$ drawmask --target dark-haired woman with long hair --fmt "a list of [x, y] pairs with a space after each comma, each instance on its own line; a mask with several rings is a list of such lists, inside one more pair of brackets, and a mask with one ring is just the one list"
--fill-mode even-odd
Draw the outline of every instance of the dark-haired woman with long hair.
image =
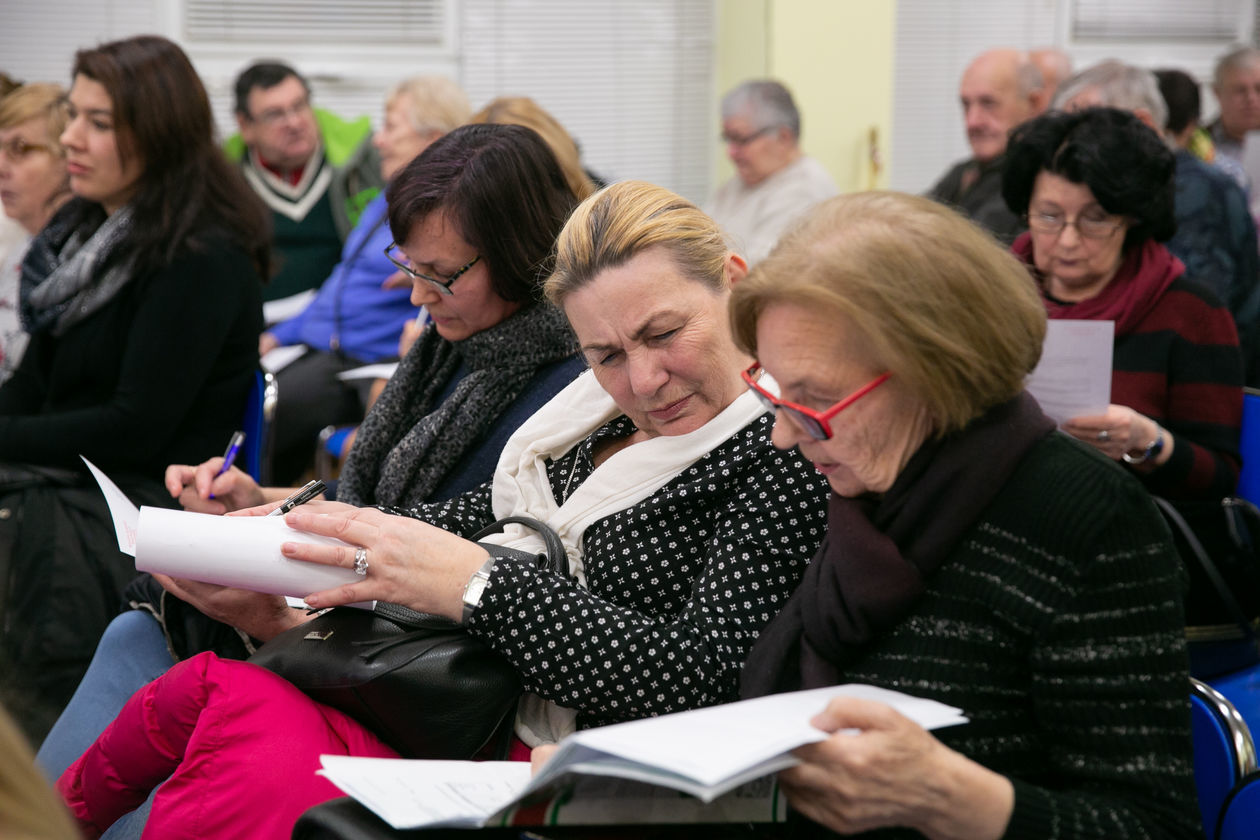
[[170, 505], [162, 474], [170, 462], [199, 460], [221, 447], [238, 425], [257, 364], [257, 336], [261, 328], [261, 278], [267, 270], [267, 213], [217, 149], [206, 91], [183, 50], [163, 37], [140, 36], [81, 51], [75, 56], [67, 126], [62, 136], [73, 197], [35, 238], [21, 268], [21, 313], [32, 340], [20, 366], [0, 391], [0, 479], [5, 506], [17, 509], [0, 523], [6, 580], [4, 631], [0, 632], [0, 685], [28, 735], [38, 742], [82, 676], [96, 640], [118, 607], [120, 591], [135, 572], [130, 558], [117, 550], [108, 510], [79, 459], [83, 455], [112, 476], [136, 503]]

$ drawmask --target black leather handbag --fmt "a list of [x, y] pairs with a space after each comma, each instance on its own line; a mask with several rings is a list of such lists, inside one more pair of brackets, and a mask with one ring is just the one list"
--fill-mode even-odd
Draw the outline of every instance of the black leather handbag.
[[[374, 610], [337, 607], [268, 641], [248, 660], [280, 675], [314, 699], [345, 712], [405, 757], [433, 759], [505, 757], [521, 687], [519, 676], [512, 665], [454, 621], [379, 601]], [[485, 543], [481, 544], [494, 556], [524, 558], [567, 575], [569, 566], [561, 539], [547, 525], [527, 517], [505, 517], [473, 536], [475, 540], [514, 522], [539, 532], [548, 548], [543, 556]]]

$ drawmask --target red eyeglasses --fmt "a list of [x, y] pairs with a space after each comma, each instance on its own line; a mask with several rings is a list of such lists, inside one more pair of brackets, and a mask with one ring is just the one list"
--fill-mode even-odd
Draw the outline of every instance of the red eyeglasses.
[[885, 373], [861, 387], [824, 411], [820, 412], [798, 404], [781, 400], [777, 395], [771, 393], [755, 380], [754, 376], [761, 368], [760, 363], [755, 363], [742, 374], [743, 380], [764, 404], [773, 411], [783, 410], [815, 440], [829, 440], [833, 434], [830, 423], [831, 419], [890, 378], [891, 373]]

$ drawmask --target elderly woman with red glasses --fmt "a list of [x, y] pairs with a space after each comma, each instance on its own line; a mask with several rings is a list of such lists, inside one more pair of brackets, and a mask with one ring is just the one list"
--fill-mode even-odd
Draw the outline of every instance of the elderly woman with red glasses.
[[1023, 388], [1024, 378], [1039, 358], [1047, 315], [1020, 262], [964, 218], [921, 197], [869, 192], [826, 201], [732, 292], [736, 343], [760, 360], [745, 378], [777, 412], [773, 444], [799, 450], [831, 484], [827, 536], [793, 597], [762, 633], [744, 667], [742, 693], [749, 696], [842, 683], [867, 683], [936, 699], [963, 709], [970, 723], [929, 733], [884, 705], [835, 699], [812, 723], [834, 736], [797, 751], [802, 764], [779, 775], [782, 788], [803, 824], [794, 836], [821, 836], [897, 826], [932, 837], [1191, 837], [1200, 835], [1193, 777], [1178, 559], [1158, 513], [1138, 480], [1093, 448], [1059, 432]]

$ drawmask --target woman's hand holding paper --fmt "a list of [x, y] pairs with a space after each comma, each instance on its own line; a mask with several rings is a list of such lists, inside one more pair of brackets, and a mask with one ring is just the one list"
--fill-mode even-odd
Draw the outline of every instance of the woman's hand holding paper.
[[343, 540], [348, 546], [322, 545], [287, 542], [280, 547], [284, 557], [352, 569], [356, 567], [356, 548], [366, 549], [366, 570], [361, 581], [306, 596], [306, 602], [312, 607], [320, 608], [380, 599], [458, 621], [462, 618], [463, 592], [469, 580], [488, 558], [488, 553], [477, 544], [423, 522], [369, 508], [350, 508], [326, 512], [312, 503], [286, 515], [285, 522], [296, 530]]
[[284, 597], [184, 579], [177, 579], [154, 572], [153, 577], [171, 594], [192, 605], [207, 616], [235, 627], [256, 639], [266, 641], [291, 627], [309, 620], [310, 616], [303, 611], [290, 608]]
[[791, 806], [806, 816], [841, 833], [855, 833], [888, 826], [912, 826], [932, 838], [998, 838], [1005, 830], [1013, 805], [1013, 788], [1008, 780], [948, 748], [923, 727], [886, 705], [868, 700], [842, 697], [833, 699], [811, 722], [812, 726], [833, 734], [827, 740], [793, 750], [802, 763], [779, 774], [779, 780]]

